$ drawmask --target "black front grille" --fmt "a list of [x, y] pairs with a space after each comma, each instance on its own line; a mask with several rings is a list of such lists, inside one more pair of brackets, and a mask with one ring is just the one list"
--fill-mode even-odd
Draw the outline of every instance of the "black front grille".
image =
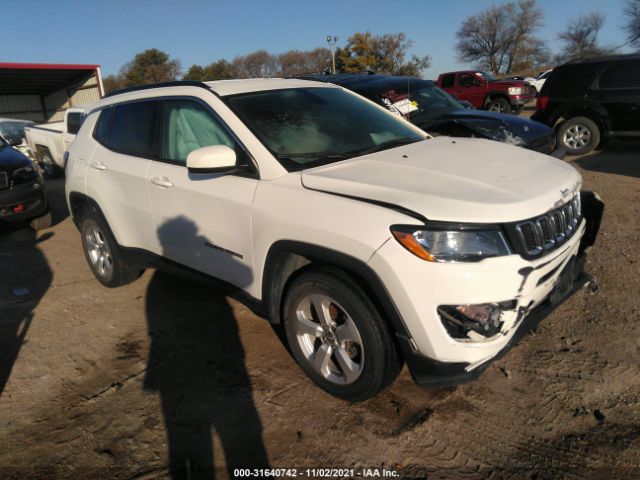
[[6, 172], [0, 172], [0, 189], [5, 189], [9, 187], [8, 176]]
[[582, 217], [580, 195], [578, 194], [566, 204], [543, 215], [507, 226], [507, 231], [516, 251], [526, 258], [536, 258], [556, 249], [574, 234]]

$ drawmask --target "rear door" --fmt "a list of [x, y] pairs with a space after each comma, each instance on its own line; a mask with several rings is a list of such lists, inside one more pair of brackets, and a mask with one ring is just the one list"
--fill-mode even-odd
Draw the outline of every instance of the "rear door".
[[600, 74], [591, 93], [595, 101], [603, 106], [609, 114], [612, 131], [617, 134], [640, 134], [640, 60], [631, 60], [611, 63]]
[[87, 195], [95, 200], [101, 208], [118, 242], [123, 246], [140, 248], [149, 250], [151, 246], [150, 234], [153, 228], [146, 188], [146, 173], [151, 158], [157, 157], [158, 146], [157, 133], [160, 102], [155, 100], [147, 100], [126, 103], [102, 109], [93, 134], [98, 143], [88, 163], [86, 182]]
[[228, 282], [242, 288], [248, 288], [252, 281], [253, 259], [252, 230], [252, 202], [258, 182], [256, 171], [240, 174], [208, 173], [190, 173], [185, 164], [189, 153], [198, 148], [211, 145], [227, 145], [235, 150], [239, 166], [252, 167], [248, 155], [224, 124], [206, 103], [192, 96], [163, 100], [161, 157], [152, 161], [149, 166], [146, 185], [153, 215], [153, 250], [160, 255]]

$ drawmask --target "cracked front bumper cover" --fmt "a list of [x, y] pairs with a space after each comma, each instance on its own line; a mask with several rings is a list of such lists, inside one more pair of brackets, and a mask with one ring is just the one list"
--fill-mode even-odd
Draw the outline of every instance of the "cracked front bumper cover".
[[522, 313], [523, 317], [519, 322], [513, 335], [506, 345], [494, 356], [478, 365], [462, 362], [455, 363], [443, 362], [430, 358], [418, 352], [414, 347], [412, 340], [401, 335], [396, 336], [413, 379], [418, 385], [434, 388], [446, 388], [475, 380], [494, 362], [502, 357], [527, 334], [536, 328], [538, 324], [561, 304], [583, 287], [590, 286], [593, 292], [598, 287], [594, 277], [584, 271], [587, 250], [593, 245], [598, 233], [604, 208], [604, 204], [595, 192], [582, 192], [582, 205], [584, 217], [587, 223], [587, 228], [581, 240], [578, 253], [572, 261], [567, 264], [560, 276], [554, 288], [545, 301], [531, 310]]

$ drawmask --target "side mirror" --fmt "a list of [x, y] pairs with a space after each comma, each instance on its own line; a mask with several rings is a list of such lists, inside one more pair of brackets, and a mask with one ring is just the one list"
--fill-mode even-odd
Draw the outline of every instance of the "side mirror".
[[227, 171], [236, 168], [236, 154], [234, 150], [225, 145], [214, 145], [197, 149], [188, 154], [187, 159], [187, 167], [190, 173], [218, 173]]

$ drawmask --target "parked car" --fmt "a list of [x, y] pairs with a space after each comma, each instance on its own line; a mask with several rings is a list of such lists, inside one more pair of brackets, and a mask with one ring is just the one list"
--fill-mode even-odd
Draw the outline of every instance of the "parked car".
[[558, 143], [566, 148], [568, 153], [579, 155], [590, 152], [602, 142], [614, 138], [640, 138], [640, 54], [632, 54], [596, 59], [585, 62], [576, 62], [568, 63], [554, 69], [543, 87], [536, 105], [536, 111], [531, 118], [556, 128]]
[[530, 101], [535, 98], [535, 92], [526, 82], [514, 80], [498, 80], [490, 73], [477, 70], [450, 72], [439, 75], [436, 84], [448, 93], [457, 98], [471, 102], [477, 108], [502, 113], [517, 113]]
[[333, 75], [308, 75], [303, 78], [333, 83], [349, 89], [387, 108], [393, 113], [403, 117], [432, 135], [446, 135], [456, 137], [470, 137], [485, 138], [528, 148], [560, 158], [564, 157], [564, 149], [555, 148], [555, 135], [552, 129], [544, 125], [526, 118], [474, 109], [470, 109], [438, 87], [431, 81], [408, 77], [380, 75], [345, 74]]
[[4, 139], [6, 143], [11, 145], [25, 155], [31, 158], [31, 153], [28, 147], [25, 137], [25, 127], [35, 124], [34, 122], [20, 119], [4, 118], [0, 118], [0, 137]]
[[0, 222], [24, 222], [29, 221], [34, 229], [48, 228], [51, 224], [51, 215], [49, 211], [48, 203], [42, 176], [36, 164], [2, 138], [0, 136]]
[[174, 82], [123, 90], [100, 101], [88, 115], [69, 151], [65, 193], [73, 220], [80, 231], [85, 256], [95, 277], [105, 286], [116, 287], [134, 281], [149, 265], [179, 267], [211, 276], [275, 324], [282, 324], [291, 352], [305, 373], [328, 393], [353, 401], [371, 397], [393, 381], [405, 361], [417, 383], [428, 386], [452, 385], [475, 378], [562, 301], [591, 280], [583, 270], [585, 255], [596, 234], [603, 206], [595, 194], [581, 191], [581, 175], [570, 165], [549, 156], [484, 139], [431, 137], [410, 123], [354, 93], [333, 84], [289, 79], [257, 79], [208, 82]]
[[524, 80], [536, 89], [536, 94], [541, 91], [544, 84], [551, 73], [554, 69], [549, 69], [539, 74], [535, 77], [528, 77], [524, 79]]
[[62, 175], [65, 168], [64, 155], [79, 129], [83, 121], [86, 113], [85, 108], [69, 108], [65, 113], [63, 122], [59, 122], [35, 125], [25, 128], [26, 139], [29, 147], [34, 157], [48, 177], [56, 177]]

